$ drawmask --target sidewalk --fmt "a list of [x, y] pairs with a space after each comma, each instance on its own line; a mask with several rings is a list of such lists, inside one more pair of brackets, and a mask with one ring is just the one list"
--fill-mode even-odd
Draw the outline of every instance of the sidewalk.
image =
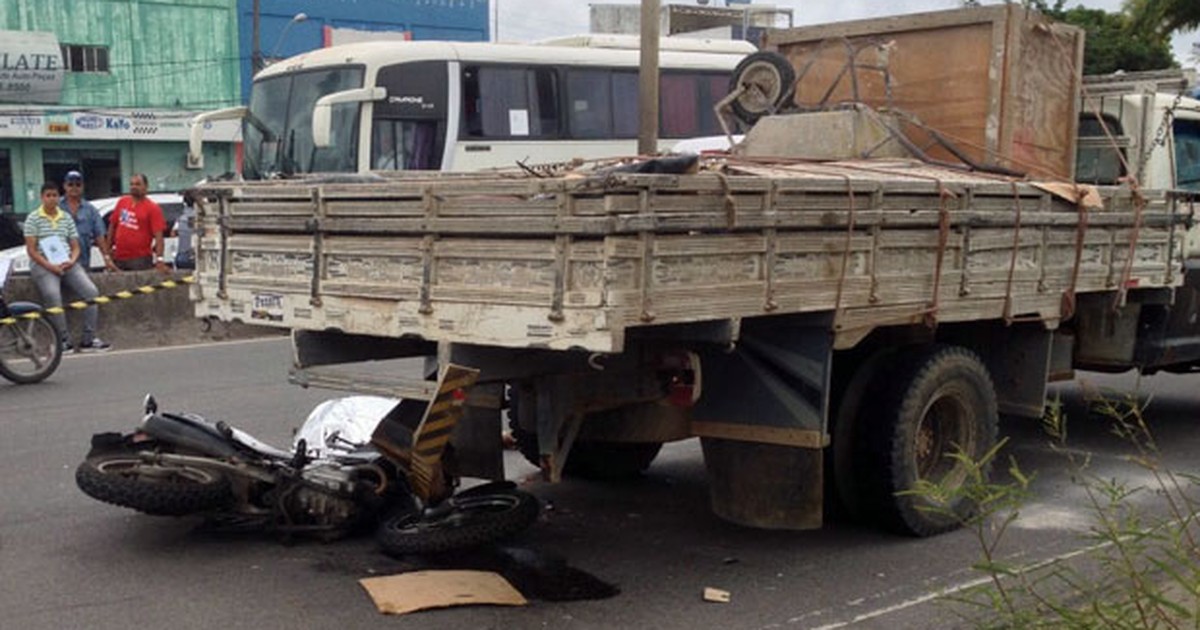
[[[207, 322], [197, 318], [189, 296], [193, 286], [181, 284], [173, 289], [158, 290], [152, 293], [114, 301], [100, 306], [99, 337], [112, 344], [114, 349], [126, 349], [196, 344], [205, 342], [287, 335], [286, 330], [237, 323]], [[109, 295], [125, 290], [134, 290], [140, 286], [158, 284], [167, 278], [155, 271], [96, 273], [90, 275], [101, 295]], [[9, 278], [4, 288], [5, 298], [10, 301], [26, 300], [41, 303], [41, 298], [28, 275]], [[69, 311], [67, 317], [73, 339], [78, 342], [82, 313]], [[170, 277], [177, 280], [188, 274], [180, 272]], [[76, 296], [66, 295], [65, 300], [75, 300]]]

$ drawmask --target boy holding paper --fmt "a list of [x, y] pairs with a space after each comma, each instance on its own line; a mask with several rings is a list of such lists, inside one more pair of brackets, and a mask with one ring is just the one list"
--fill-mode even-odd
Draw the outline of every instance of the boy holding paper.
[[[64, 286], [86, 301], [98, 296], [98, 290], [83, 269], [76, 264], [80, 254], [79, 238], [75, 222], [71, 216], [60, 210], [58, 185], [47, 181], [41, 188], [41, 206], [29, 214], [23, 226], [27, 251], [31, 262], [31, 276], [38, 288], [46, 307], [62, 307], [62, 290]], [[80, 350], [106, 351], [110, 346], [95, 336], [98, 319], [98, 308], [93, 304], [84, 309], [84, 320]], [[50, 322], [59, 330], [66, 351], [72, 349], [64, 314], [49, 315]]]

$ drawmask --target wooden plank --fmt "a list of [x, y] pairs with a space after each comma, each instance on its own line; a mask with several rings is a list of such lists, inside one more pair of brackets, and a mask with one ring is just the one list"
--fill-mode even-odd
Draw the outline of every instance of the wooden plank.
[[726, 439], [805, 448], [823, 448], [829, 444], [829, 436], [820, 431], [794, 428], [772, 427], [760, 425], [746, 425], [730, 423], [693, 421], [690, 425], [690, 430], [693, 436]]

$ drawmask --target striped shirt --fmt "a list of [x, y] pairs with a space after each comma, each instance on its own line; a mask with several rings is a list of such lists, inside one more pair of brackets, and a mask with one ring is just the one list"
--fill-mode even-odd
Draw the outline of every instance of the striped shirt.
[[55, 235], [62, 236], [64, 244], [73, 239], [78, 240], [78, 231], [74, 220], [69, 213], [60, 210], [52, 217], [46, 214], [44, 208], [39, 207], [36, 211], [30, 212], [24, 224], [24, 237], [34, 237], [40, 239]]

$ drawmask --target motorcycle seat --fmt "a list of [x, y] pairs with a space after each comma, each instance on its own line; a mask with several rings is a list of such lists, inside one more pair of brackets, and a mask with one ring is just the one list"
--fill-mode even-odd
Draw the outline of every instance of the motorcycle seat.
[[10, 314], [16, 317], [43, 310], [40, 305], [32, 302], [22, 301], [18, 301], [16, 302], [6, 303], [5, 305]]

